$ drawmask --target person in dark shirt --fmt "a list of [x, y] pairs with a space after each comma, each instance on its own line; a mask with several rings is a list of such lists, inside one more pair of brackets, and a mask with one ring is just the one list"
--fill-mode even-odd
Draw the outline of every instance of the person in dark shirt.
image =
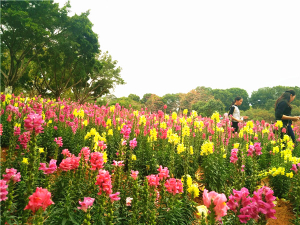
[[275, 104], [275, 117], [276, 121], [279, 120], [281, 120], [283, 124], [283, 128], [286, 128], [286, 132], [288, 136], [289, 135], [295, 144], [295, 136], [292, 127], [291, 128], [292, 121], [298, 121], [300, 118], [300, 116], [291, 116], [292, 106], [289, 104], [295, 99], [296, 95], [294, 90], [287, 90], [289, 91], [285, 91], [277, 100]]
[[238, 124], [239, 122], [243, 122], [243, 119], [247, 119], [249, 117], [245, 116], [241, 117], [240, 114], [240, 112], [238, 106], [240, 106], [241, 105], [243, 101], [242, 97], [238, 97], [240, 96], [236, 97], [229, 110], [229, 111], [228, 115], [230, 116], [231, 114], [231, 125], [234, 129], [235, 132], [238, 132], [239, 130]]

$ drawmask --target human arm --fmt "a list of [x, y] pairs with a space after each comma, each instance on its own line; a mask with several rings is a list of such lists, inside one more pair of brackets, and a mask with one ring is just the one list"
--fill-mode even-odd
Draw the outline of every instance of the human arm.
[[300, 116], [290, 116], [282, 115], [282, 119], [281, 117], [282, 120], [287, 120], [298, 121], [300, 118]]

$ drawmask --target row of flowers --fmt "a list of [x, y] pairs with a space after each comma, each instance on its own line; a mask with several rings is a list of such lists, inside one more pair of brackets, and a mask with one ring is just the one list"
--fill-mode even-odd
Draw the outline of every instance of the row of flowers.
[[[203, 200], [210, 213], [206, 219], [202, 217], [202, 224], [208, 221], [214, 223], [222, 218], [224, 223], [237, 219], [242, 223], [247, 223], [249, 219], [257, 222], [274, 217], [273, 204], [273, 191], [268, 187], [259, 187], [262, 178], [268, 177], [275, 196], [290, 198], [297, 206], [297, 185], [300, 181], [298, 170], [300, 159], [300, 148], [295, 148], [293, 143], [282, 128], [282, 123], [270, 124], [260, 121], [251, 121], [241, 124], [240, 133], [233, 133], [229, 119], [221, 117], [216, 111], [211, 118], [200, 117], [193, 110], [188, 117], [187, 109], [180, 116], [175, 113], [169, 115], [162, 111], [150, 112], [145, 109], [140, 111], [123, 108], [117, 105], [109, 107], [92, 104], [80, 104], [63, 100], [56, 101], [39, 97], [31, 99], [19, 96], [1, 94], [2, 103], [0, 131], [3, 146], [7, 146], [5, 160], [1, 161], [2, 176], [13, 173], [11, 180], [20, 179], [13, 167], [22, 173], [23, 181], [10, 182], [6, 179], [1, 180], [1, 203], [4, 207], [3, 218], [10, 221], [17, 220], [27, 221], [30, 216], [27, 209], [31, 209], [36, 215], [34, 219], [39, 224], [45, 217], [44, 207], [34, 203], [38, 195], [48, 196], [52, 194], [54, 199], [45, 201], [49, 203], [50, 212], [45, 223], [57, 220], [81, 221], [79, 215], [84, 218], [85, 224], [97, 221], [126, 224], [126, 217], [133, 224], [151, 220], [152, 224], [174, 219], [191, 223], [195, 219], [195, 200], [204, 189]], [[236, 190], [241, 190], [244, 200], [233, 200], [230, 196], [240, 195]], [[300, 127], [293, 127], [298, 140]], [[83, 210], [84, 214], [73, 213], [77, 207]], [[207, 204], [206, 197], [211, 196], [209, 201], [214, 204]], [[61, 217], [62, 212], [73, 216]], [[232, 210], [229, 214], [225, 213], [228, 207]], [[94, 202], [99, 203], [90, 208]], [[283, 189], [281, 183], [286, 184]]]

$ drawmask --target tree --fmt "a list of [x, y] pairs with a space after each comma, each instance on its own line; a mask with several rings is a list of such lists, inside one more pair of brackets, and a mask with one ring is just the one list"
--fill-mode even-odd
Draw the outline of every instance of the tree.
[[205, 102], [214, 97], [211, 95], [210, 94], [210, 89], [203, 87], [197, 87], [197, 88], [192, 90], [186, 94], [180, 94], [180, 110], [187, 109], [190, 111], [191, 111], [193, 103], [194, 104], [200, 101]]
[[[251, 96], [250, 101], [251, 104], [254, 109], [259, 108], [268, 110], [270, 109], [274, 109], [276, 100], [287, 90], [293, 89], [296, 93], [300, 93], [300, 87], [294, 86], [296, 87], [280, 86], [277, 86], [273, 87], [267, 87], [261, 88], [256, 91], [253, 92]], [[298, 105], [300, 104], [300, 100], [299, 99], [295, 99], [292, 103], [292, 105]]]
[[179, 94], [168, 94], [164, 95], [161, 99], [163, 103], [167, 106], [167, 111], [176, 112], [178, 112], [180, 101]]
[[[243, 102], [241, 106], [239, 106], [240, 111], [241, 110], [245, 110], [244, 111], [249, 109], [250, 107], [249, 100], [249, 96], [246, 90], [239, 88], [229, 88], [231, 89], [226, 89], [230, 94], [231, 92], [231, 102], [233, 102], [236, 97], [239, 96], [243, 98]], [[228, 106], [227, 107], [229, 108], [231, 104]]]
[[140, 102], [140, 97], [138, 95], [134, 94], [129, 94], [128, 97], [129, 98], [137, 102]]
[[80, 15], [75, 14], [74, 16], [66, 18], [68, 19], [62, 22], [62, 30], [48, 46], [44, 51], [44, 54], [39, 54], [36, 61], [36, 68], [34, 71], [34, 87], [41, 93], [49, 92], [53, 94], [55, 98], [58, 98], [63, 92], [76, 86], [80, 90], [85, 87], [87, 82], [94, 79], [94, 68], [100, 66], [96, 64], [96, 56], [99, 52], [98, 35], [91, 30], [93, 25], [88, 18], [89, 12], [85, 12]]
[[15, 89], [18, 81], [27, 71], [30, 63], [34, 60], [36, 56], [44, 51], [56, 35], [61, 31], [60, 26], [61, 21], [67, 18], [67, 10], [70, 6], [69, 3], [61, 9], [59, 8], [59, 4], [52, 1], [1, 1], [1, 51], [3, 54], [1, 58], [1, 75], [2, 85], [6, 87], [12, 86], [13, 90]]
[[142, 103], [145, 104], [152, 94], [151, 93], [148, 93], [144, 94], [142, 99], [141, 100]]
[[111, 55], [108, 54], [108, 52], [106, 52], [100, 56], [99, 60], [97, 60], [93, 70], [89, 75], [89, 80], [83, 80], [72, 88], [75, 95], [75, 99], [82, 103], [91, 100], [95, 100], [100, 97], [106, 94], [110, 93], [110, 89], [114, 88], [116, 85], [125, 84], [124, 80], [120, 77], [121, 68], [116, 66], [118, 65], [116, 60], [113, 61]]
[[164, 104], [160, 97], [154, 94], [152, 94], [148, 99], [146, 103], [145, 104], [148, 109], [149, 110], [153, 112], [154, 111], [163, 110], [163, 106]]
[[224, 108], [223, 111], [228, 111], [230, 106], [233, 101], [233, 99], [237, 96], [233, 97], [232, 98], [232, 93], [231, 93], [226, 89], [214, 89], [213, 88], [212, 93], [214, 97], [214, 98], [219, 100], [224, 104]]
[[204, 117], [209, 117], [216, 111], [217, 111], [221, 114], [222, 112], [223, 114], [222, 109], [225, 107], [223, 103], [219, 100], [213, 99], [209, 99], [207, 102], [203, 101], [199, 101], [196, 103], [192, 105], [192, 109], [196, 111], [197, 111], [198, 114], [203, 116]]

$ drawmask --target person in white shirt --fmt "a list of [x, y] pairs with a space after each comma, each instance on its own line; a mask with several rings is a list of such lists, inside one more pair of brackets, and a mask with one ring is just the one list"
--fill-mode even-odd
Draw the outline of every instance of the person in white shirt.
[[243, 122], [244, 119], [248, 119], [248, 116], [240, 116], [240, 112], [238, 106], [240, 106], [242, 104], [243, 100], [243, 98], [238, 96], [239, 97], [236, 97], [230, 108], [228, 115], [231, 117], [231, 126], [233, 127], [235, 132], [238, 132], [239, 130], [238, 124], [239, 122]]

